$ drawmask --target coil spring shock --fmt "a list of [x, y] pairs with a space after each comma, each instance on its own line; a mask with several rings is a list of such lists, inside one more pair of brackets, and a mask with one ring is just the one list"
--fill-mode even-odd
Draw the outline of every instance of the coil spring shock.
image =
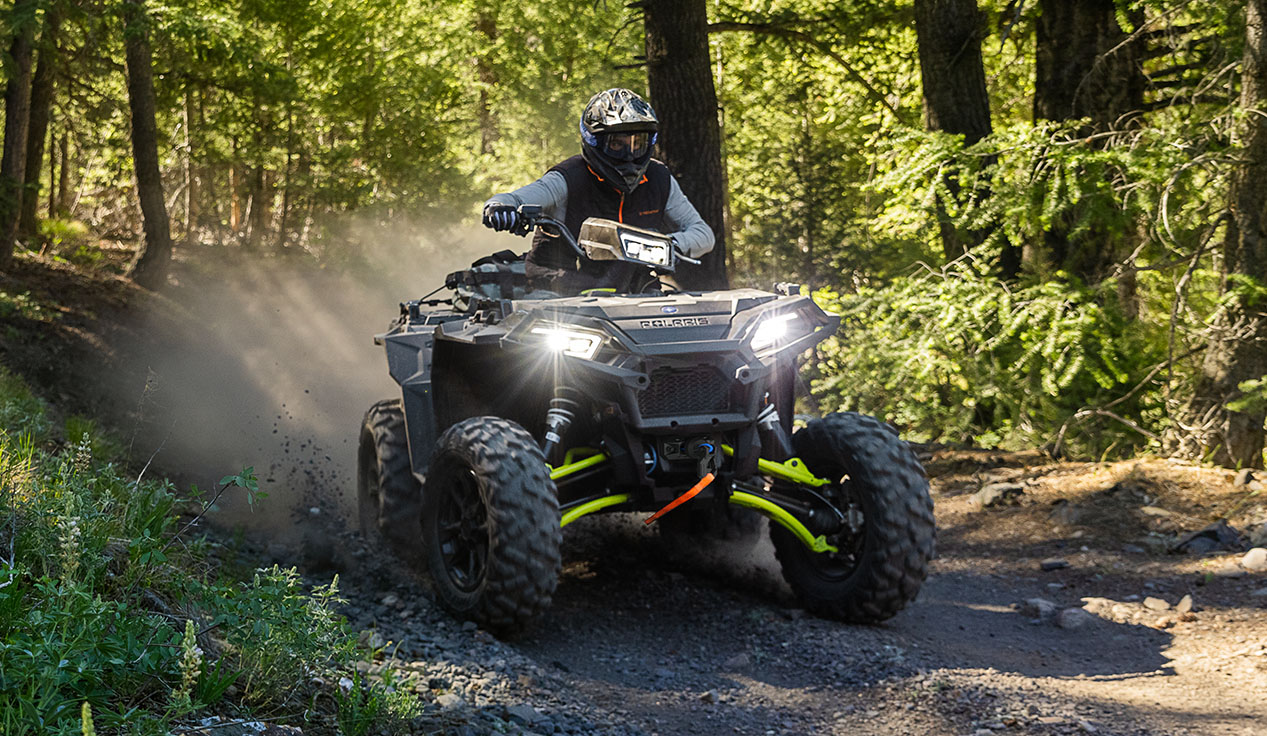
[[562, 442], [563, 438], [580, 408], [580, 392], [570, 387], [564, 386], [556, 386], [555, 395], [550, 401], [545, 420], [546, 430], [542, 449], [547, 461], [552, 461], [552, 455]]

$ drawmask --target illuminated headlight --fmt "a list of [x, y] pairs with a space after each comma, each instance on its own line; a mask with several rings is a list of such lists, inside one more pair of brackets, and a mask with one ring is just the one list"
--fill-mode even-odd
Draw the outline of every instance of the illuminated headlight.
[[540, 336], [543, 344], [548, 350], [588, 360], [593, 358], [597, 352], [602, 340], [602, 336], [594, 333], [558, 327], [535, 327], [531, 329], [531, 334]]
[[787, 313], [766, 318], [758, 325], [751, 343], [753, 350], [758, 351], [784, 340], [788, 335], [797, 318], [796, 313]]
[[622, 233], [622, 244], [627, 258], [654, 265], [668, 266], [669, 261], [669, 245], [663, 241], [645, 239], [629, 233]]

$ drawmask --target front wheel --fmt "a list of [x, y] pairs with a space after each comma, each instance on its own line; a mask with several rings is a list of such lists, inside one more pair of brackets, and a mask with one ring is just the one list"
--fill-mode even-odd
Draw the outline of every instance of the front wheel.
[[794, 451], [815, 475], [833, 482], [819, 490], [847, 519], [842, 529], [826, 539], [839, 550], [834, 553], [814, 553], [780, 525], [771, 525], [771, 537], [786, 580], [808, 609], [821, 616], [859, 623], [877, 623], [893, 616], [915, 598], [927, 574], [927, 564], [934, 552], [935, 523], [927, 478], [913, 452], [891, 427], [869, 416], [850, 412], [833, 414], [811, 422], [792, 437]]
[[530, 434], [516, 423], [494, 417], [476, 417], [454, 424], [440, 438], [427, 475], [422, 517], [423, 535], [428, 564], [439, 602], [454, 614], [477, 622], [500, 635], [512, 635], [541, 615], [550, 604], [561, 566], [560, 552], [561, 528], [555, 486], [548, 474], [544, 456]]

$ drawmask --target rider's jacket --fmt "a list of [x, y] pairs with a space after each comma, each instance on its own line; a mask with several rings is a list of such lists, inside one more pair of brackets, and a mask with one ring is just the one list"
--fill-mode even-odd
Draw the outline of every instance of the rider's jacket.
[[[665, 165], [653, 158], [640, 184], [627, 194], [608, 184], [586, 164], [582, 156], [576, 155], [554, 166], [538, 180], [513, 192], [496, 195], [488, 201], [517, 206], [526, 203], [541, 205], [547, 214], [563, 221], [574, 237], [578, 237], [582, 222], [589, 217], [601, 217], [674, 235], [680, 250], [695, 258], [713, 249], [713, 233], [684, 195]], [[572, 249], [560, 238], [545, 235], [539, 231], [536, 235], [526, 265], [529, 282], [533, 288], [550, 290], [563, 294], [575, 294], [590, 288], [610, 288], [620, 291], [630, 291], [646, 268], [627, 262], [608, 262], [578, 261]]]
[[[627, 194], [611, 186], [589, 167], [581, 155], [576, 155], [549, 169], [563, 174], [568, 189], [563, 221], [575, 239], [579, 237], [581, 225], [587, 217], [600, 217], [662, 232], [671, 176], [666, 166], [652, 159], [640, 183]], [[564, 293], [575, 293], [588, 288], [612, 288], [618, 291], [629, 291], [642, 266], [627, 262], [599, 262], [581, 259], [579, 265], [574, 251], [560, 238], [539, 229], [534, 236], [532, 249], [527, 258], [527, 273], [530, 285]]]

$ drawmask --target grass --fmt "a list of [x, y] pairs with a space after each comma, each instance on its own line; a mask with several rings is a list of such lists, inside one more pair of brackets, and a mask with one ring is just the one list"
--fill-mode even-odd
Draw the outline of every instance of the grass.
[[225, 478], [207, 499], [179, 499], [169, 482], [132, 479], [116, 461], [118, 445], [88, 419], [71, 417], [65, 424], [66, 436], [56, 437], [45, 406], [16, 378], [0, 367], [0, 734], [168, 733], [209, 712], [234, 717], [297, 719], [326, 703], [331, 722], [343, 722], [357, 732], [416, 713], [417, 702], [395, 695], [389, 683], [354, 679], [352, 691], [325, 694], [316, 683], [341, 681], [353, 668], [355, 639], [335, 610], [338, 580], [309, 591], [294, 569], [257, 569], [249, 580], [223, 579], [208, 556], [209, 542], [189, 537], [190, 524], [181, 518], [202, 512], [223, 492], [256, 493], [251, 469]]

